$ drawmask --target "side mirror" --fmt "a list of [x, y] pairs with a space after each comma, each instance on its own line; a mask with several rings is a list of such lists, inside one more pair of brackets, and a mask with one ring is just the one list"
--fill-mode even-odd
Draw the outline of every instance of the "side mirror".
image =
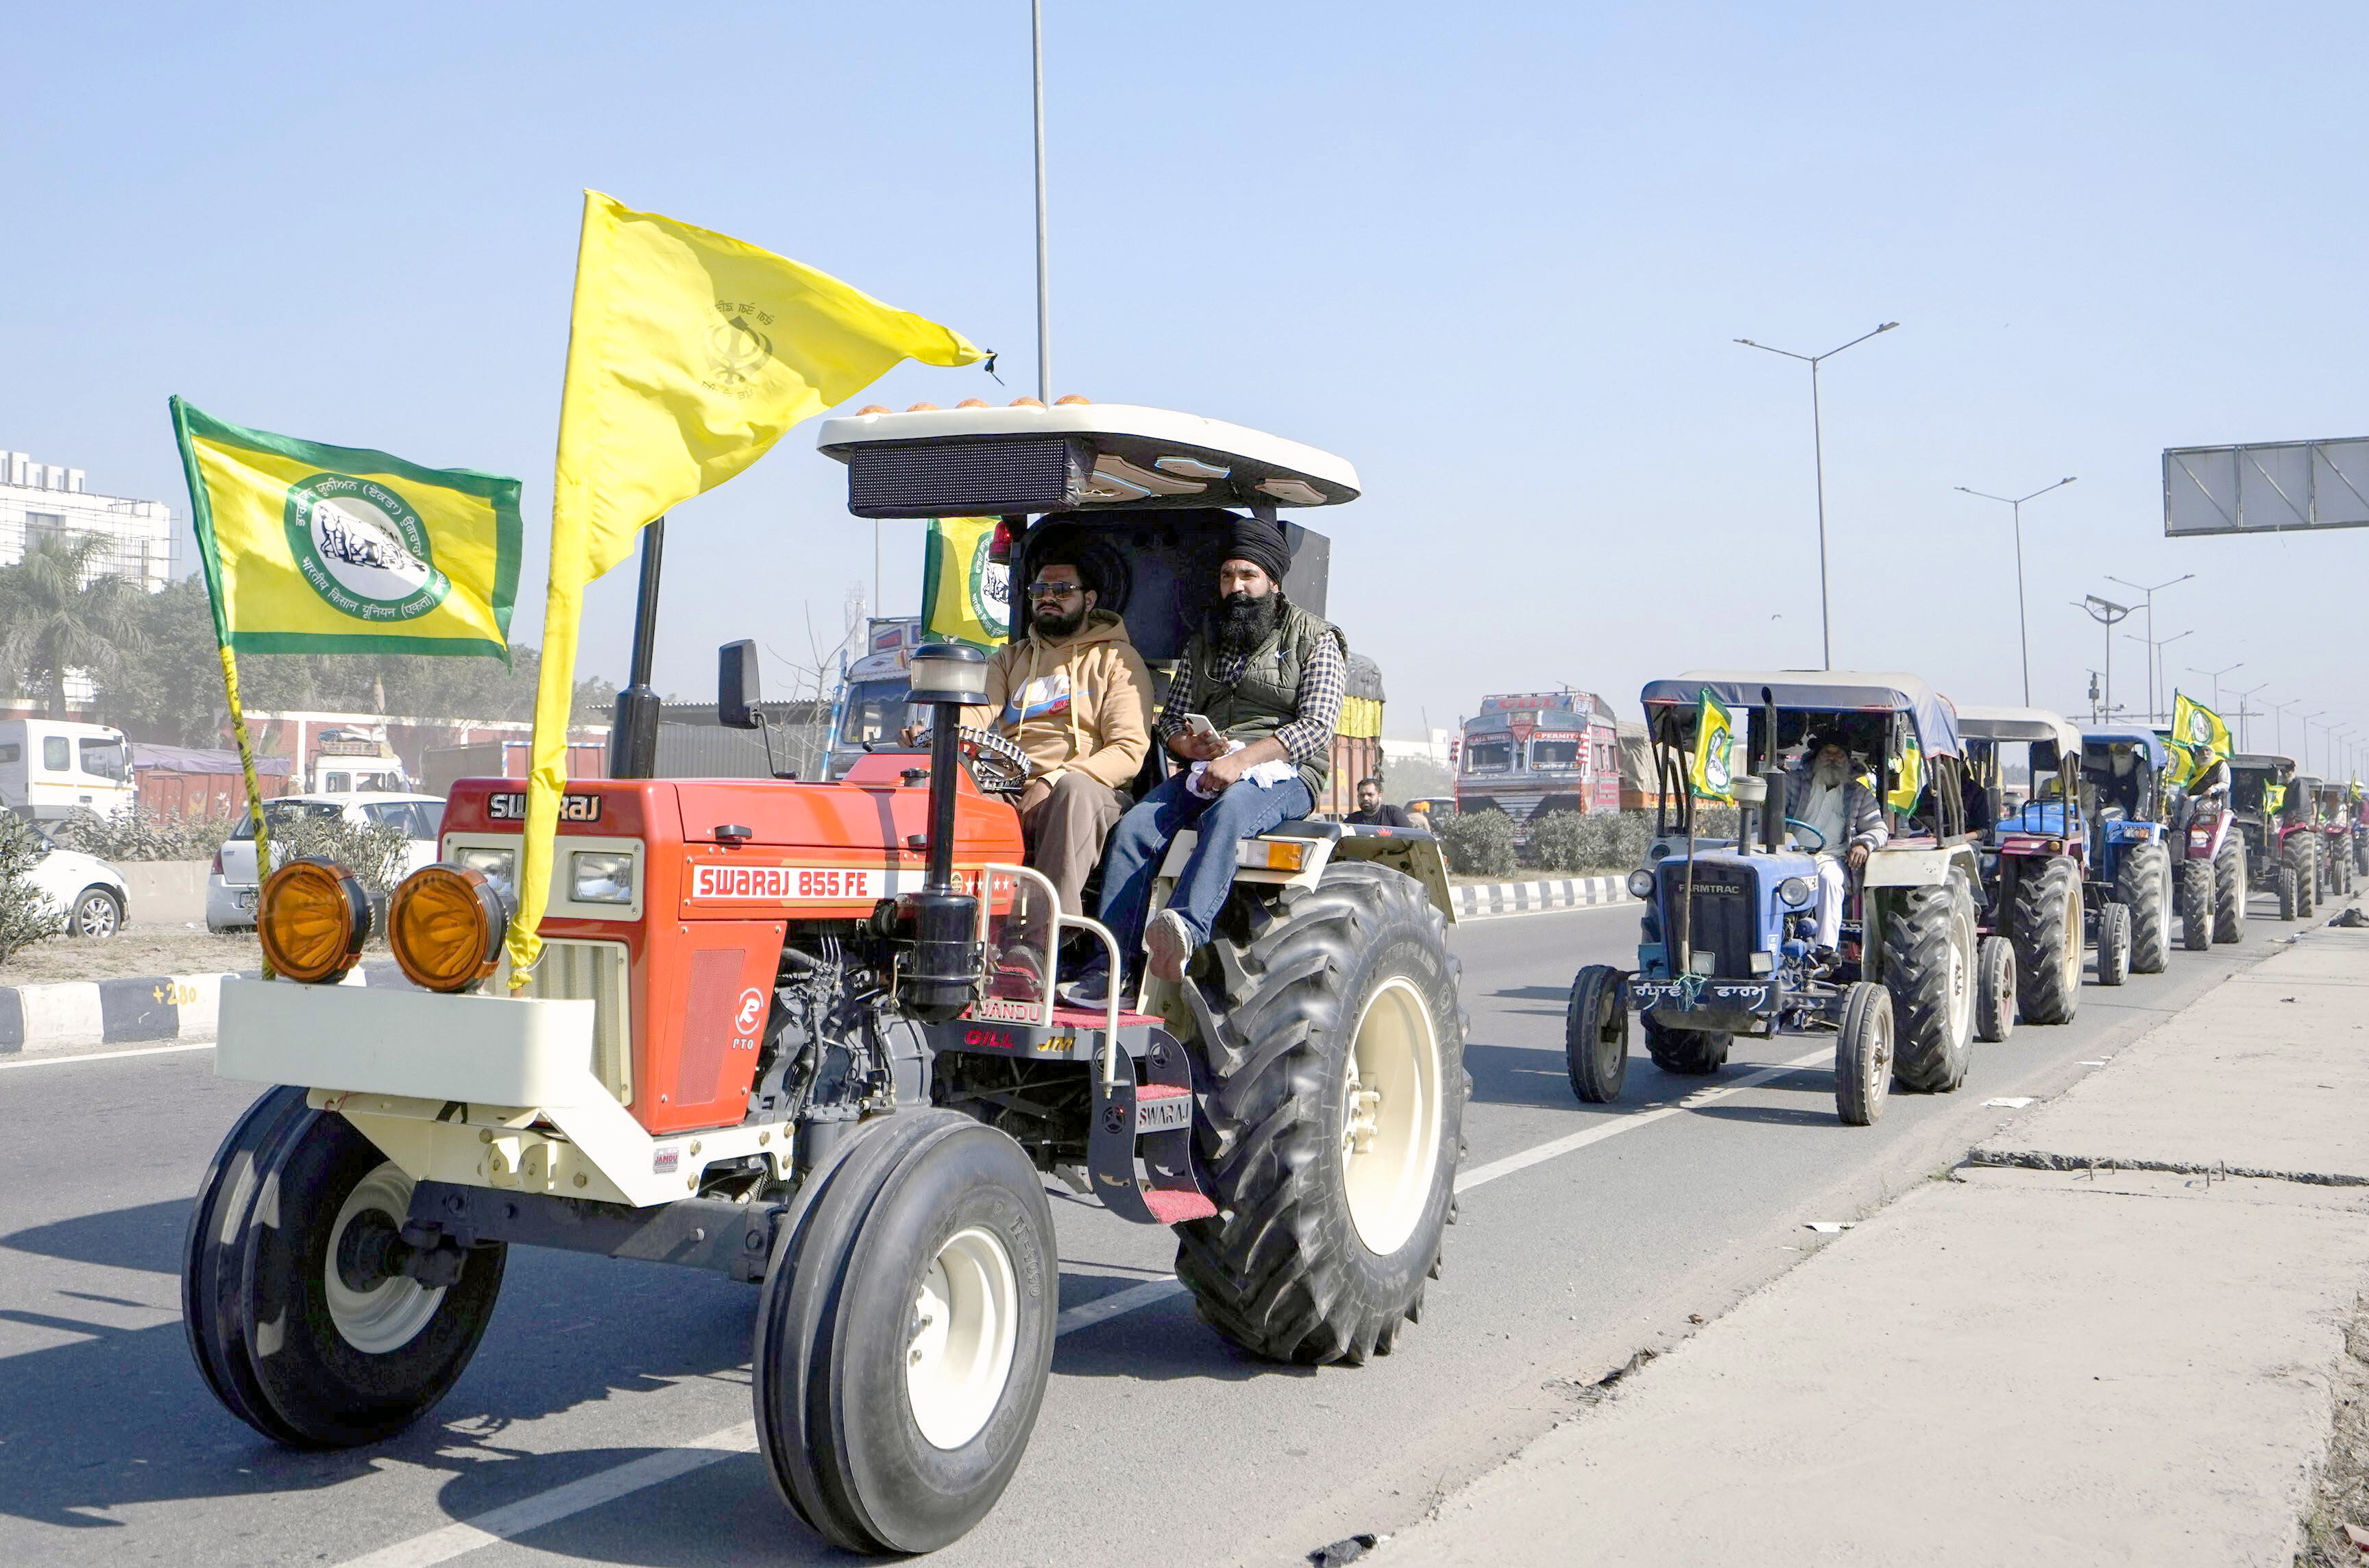
[[753, 639], [744, 639], [721, 646], [718, 657], [717, 711], [720, 726], [745, 730], [760, 728], [761, 719], [755, 709], [761, 699], [757, 649]]

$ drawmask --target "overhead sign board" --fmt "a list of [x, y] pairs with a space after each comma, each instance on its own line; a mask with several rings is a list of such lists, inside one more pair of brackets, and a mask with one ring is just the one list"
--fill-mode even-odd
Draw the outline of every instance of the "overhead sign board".
[[2163, 480], [2167, 537], [2369, 526], [2369, 437], [2334, 440], [2169, 449], [2163, 453]]

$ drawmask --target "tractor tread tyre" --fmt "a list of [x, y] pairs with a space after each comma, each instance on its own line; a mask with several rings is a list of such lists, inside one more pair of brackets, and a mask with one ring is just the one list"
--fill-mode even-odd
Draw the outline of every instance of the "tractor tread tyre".
[[2157, 974], [2168, 967], [2169, 952], [2170, 869], [2168, 851], [2159, 843], [2136, 844], [2123, 857], [2115, 877], [2115, 898], [2131, 910], [2131, 971], [2140, 974]]
[[1883, 923], [1883, 979], [1893, 1001], [1895, 1026], [1894, 1077], [1901, 1087], [1913, 1092], [1949, 1092], [1962, 1084], [1971, 1061], [1976, 933], [1974, 893], [1963, 867], [1951, 866], [1945, 884], [1899, 889]]
[[2298, 879], [2295, 868], [2291, 865], [2280, 865], [2275, 872], [2275, 892], [2279, 920], [2292, 922], [2299, 917]]
[[2082, 960], [2081, 926], [2081, 884], [2077, 867], [2070, 858], [2052, 857], [2035, 870], [2027, 867], [2016, 878], [2002, 921], [2017, 954], [2019, 1005], [2025, 1022], [2055, 1025], [2071, 1022], [2077, 1013], [2080, 1000]]
[[2198, 858], [2180, 863], [2178, 891], [2184, 948], [2192, 952], [2207, 950], [2212, 944], [2214, 921], [2215, 866], [2211, 863]]
[[[1460, 964], [1447, 944], [1445, 921], [1414, 879], [1371, 863], [1333, 861], [1313, 888], [1290, 890], [1274, 901], [1237, 897], [1205, 951], [1215, 965], [1190, 973], [1183, 990], [1197, 1039], [1191, 1055], [1198, 1104], [1194, 1148], [1196, 1173], [1219, 1214], [1179, 1226], [1176, 1271], [1205, 1322], [1255, 1356], [1299, 1364], [1355, 1363], [1391, 1351], [1402, 1323], [1419, 1319], [1425, 1284], [1441, 1267], [1443, 1227], [1454, 1219], [1453, 1178], [1464, 1150], [1460, 1119], [1471, 1087], [1462, 1055], [1469, 1024], [1459, 996]], [[1437, 1118], [1428, 1183], [1404, 1239], [1387, 1256], [1368, 1250], [1356, 1227], [1343, 1143], [1354, 1049], [1368, 1008], [1393, 982], [1404, 982], [1421, 999], [1432, 1049]]]
[[2107, 987], [2120, 987], [2126, 982], [2132, 968], [2131, 911], [2127, 905], [2110, 901], [2100, 909], [2098, 918], [2097, 967], [2099, 984]]
[[1572, 987], [1566, 1015], [1566, 1070], [1574, 1093], [1583, 1103], [1596, 1104], [1617, 1103], [1624, 1085], [1630, 1039], [1628, 1006], [1622, 990], [1625, 976], [1610, 966], [1592, 965], [1580, 970]]
[[2233, 832], [2214, 862], [2214, 910], [2212, 930], [2214, 942], [2225, 944], [2242, 941], [2249, 887], [2244, 841]]
[[2292, 836], [2289, 846], [2284, 853], [2286, 863], [2294, 867], [2296, 885], [2296, 912], [2299, 919], [2312, 918], [2318, 902], [2318, 879], [2317, 859], [2306, 835], [2298, 833]]
[[470, 1249], [458, 1276], [403, 1342], [381, 1353], [361, 1349], [335, 1320], [326, 1276], [338, 1266], [329, 1245], [340, 1211], [363, 1181], [389, 1163], [374, 1145], [341, 1116], [309, 1109], [301, 1088], [269, 1091], [235, 1127], [215, 1158], [192, 1214], [183, 1297], [190, 1340], [209, 1382], [232, 1412], [273, 1441], [299, 1448], [347, 1448], [381, 1440], [406, 1428], [441, 1398], [468, 1365], [490, 1321], [506, 1264], [506, 1246], [493, 1242]]
[[1974, 1035], [1985, 1043], [2002, 1043], [2010, 1037], [2018, 1018], [2017, 971], [2013, 945], [2003, 936], [1994, 935], [1982, 938], [1977, 946]]
[[1717, 1072], [1727, 1062], [1733, 1039], [1728, 1032], [1669, 1028], [1657, 1024], [1650, 1013], [1641, 1015], [1650, 1059], [1665, 1072], [1681, 1076], [1705, 1076]]
[[[944, 1546], [968, 1531], [999, 1500], [1024, 1453], [1041, 1406], [1056, 1335], [1059, 1291], [1050, 1210], [1029, 1157], [1007, 1136], [951, 1110], [910, 1109], [866, 1134], [818, 1179], [824, 1184], [775, 1254], [759, 1311], [751, 1387], [760, 1447], [777, 1489], [810, 1527], [852, 1552], [919, 1553]], [[1009, 1372], [982, 1425], [957, 1448], [937, 1448], [921, 1432], [905, 1379], [920, 1288], [948, 1239], [967, 1230], [982, 1230], [1001, 1242], [1013, 1274], [1013, 1338]]]
[[1838, 1117], [1845, 1126], [1871, 1127], [1883, 1115], [1894, 1070], [1894, 1013], [1891, 995], [1883, 986], [1860, 981], [1852, 985], [1847, 994], [1837, 1038], [1836, 1091]]

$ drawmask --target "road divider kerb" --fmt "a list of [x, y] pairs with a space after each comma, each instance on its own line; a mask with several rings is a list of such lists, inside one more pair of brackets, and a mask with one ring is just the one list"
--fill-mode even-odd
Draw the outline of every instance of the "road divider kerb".
[[1462, 884], [1453, 887], [1458, 920], [1474, 920], [1639, 903], [1627, 890], [1625, 876], [1604, 876], [1533, 881]]
[[[227, 979], [258, 979], [259, 971], [186, 975], [130, 977], [0, 987], [0, 1066], [12, 1065], [17, 1059], [88, 1051], [94, 1047], [208, 1043], [216, 1034], [221, 983]], [[358, 966], [343, 984], [409, 986], [392, 961]]]

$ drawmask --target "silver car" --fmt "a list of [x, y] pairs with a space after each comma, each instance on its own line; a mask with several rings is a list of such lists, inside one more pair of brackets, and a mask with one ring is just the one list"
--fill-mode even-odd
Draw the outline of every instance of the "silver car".
[[[435, 862], [444, 800], [436, 796], [394, 794], [308, 794], [279, 797], [264, 804], [267, 821], [274, 828], [307, 816], [340, 815], [356, 823], [394, 823], [402, 829], [408, 842], [406, 872]], [[258, 887], [252, 818], [245, 817], [214, 857], [208, 878], [206, 906], [208, 929], [218, 932], [253, 927]]]

